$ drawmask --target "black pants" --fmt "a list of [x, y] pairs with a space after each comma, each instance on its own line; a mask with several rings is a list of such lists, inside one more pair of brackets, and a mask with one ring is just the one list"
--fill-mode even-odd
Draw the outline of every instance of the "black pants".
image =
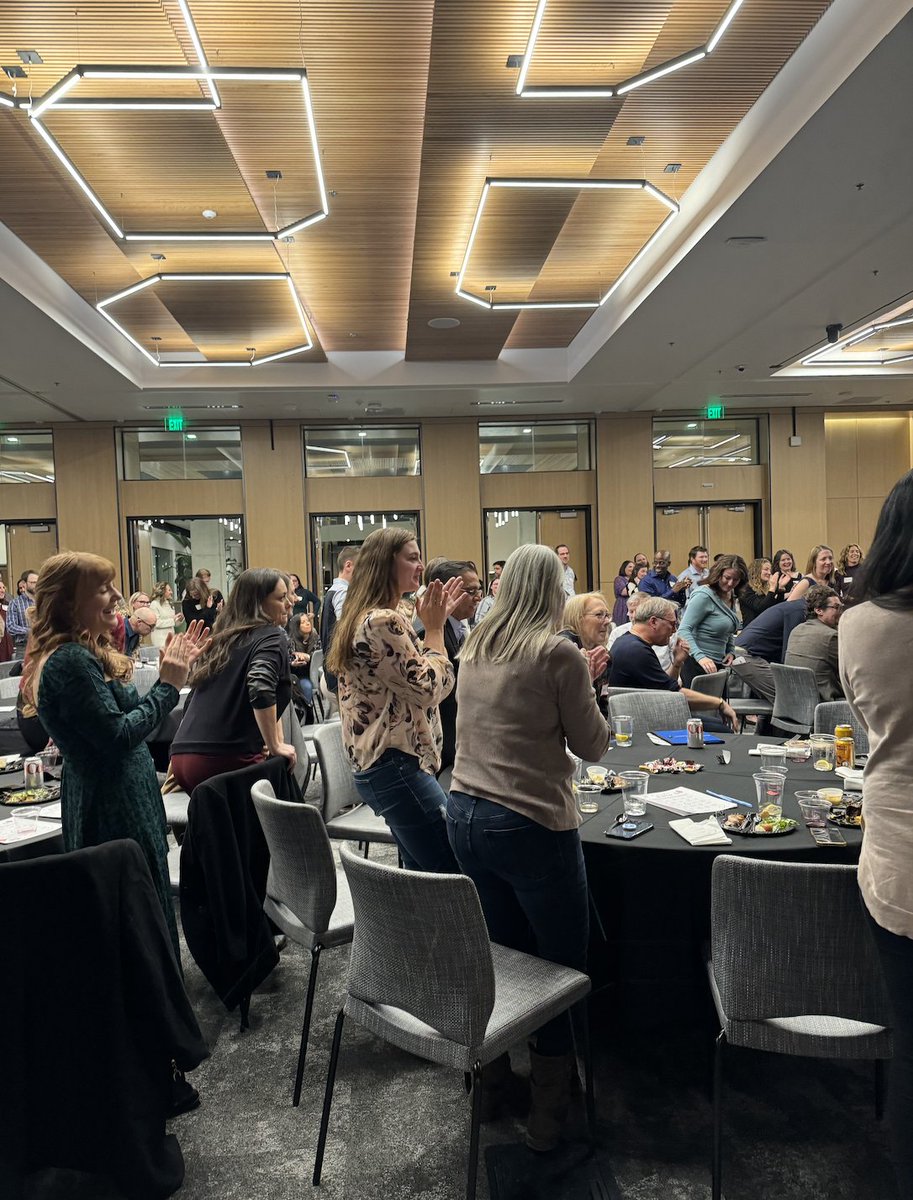
[[889, 1068], [888, 1103], [887, 1107], [893, 1164], [897, 1178], [899, 1200], [913, 1200], [913, 939], [893, 934], [876, 923], [863, 903], [864, 912], [880, 958], [893, 1011], [894, 1029], [894, 1056]]

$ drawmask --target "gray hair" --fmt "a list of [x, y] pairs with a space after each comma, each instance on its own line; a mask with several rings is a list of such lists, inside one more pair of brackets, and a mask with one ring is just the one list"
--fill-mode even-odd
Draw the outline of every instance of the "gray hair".
[[629, 596], [626, 603], [628, 615], [633, 618], [634, 613], [638, 610], [643, 603], [652, 598], [649, 593], [638, 590]]
[[502, 572], [498, 593], [490, 612], [470, 633], [460, 653], [460, 662], [487, 662], [534, 661], [541, 657], [550, 639], [557, 633], [562, 621], [566, 596], [563, 587], [563, 567], [552, 549], [539, 545], [524, 545], [515, 550], [508, 558]]
[[633, 624], [645, 624], [654, 617], [671, 619], [676, 616], [677, 607], [672, 601], [659, 597], [648, 596], [638, 607], [633, 617]]

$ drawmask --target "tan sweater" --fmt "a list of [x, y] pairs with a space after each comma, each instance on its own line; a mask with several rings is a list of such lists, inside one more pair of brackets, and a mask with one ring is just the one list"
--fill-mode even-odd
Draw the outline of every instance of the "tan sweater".
[[555, 636], [539, 662], [501, 664], [461, 662], [457, 686], [456, 756], [451, 788], [472, 796], [493, 801], [556, 831], [575, 828], [580, 823], [571, 788], [573, 766], [564, 745], [584, 760], [597, 761], [609, 750], [610, 731], [596, 704], [585, 657], [569, 640]]
[[864, 773], [863, 786], [865, 828], [859, 866], [859, 883], [867, 908], [877, 923], [894, 934], [913, 938], [913, 668], [913, 611], [889, 611], [867, 602], [846, 611], [841, 618], [839, 643], [841, 676], [847, 699], [868, 730], [871, 751]]

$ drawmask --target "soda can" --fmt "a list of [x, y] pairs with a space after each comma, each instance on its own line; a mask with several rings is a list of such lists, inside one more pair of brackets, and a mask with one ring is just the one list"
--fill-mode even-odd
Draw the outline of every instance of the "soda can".
[[24, 760], [23, 764], [24, 776], [24, 785], [26, 789], [33, 789], [42, 788], [44, 781], [43, 763], [40, 757], [32, 757]]
[[700, 718], [690, 718], [687, 722], [686, 728], [687, 734], [687, 744], [688, 748], [695, 749], [704, 747], [704, 740], [703, 723]]

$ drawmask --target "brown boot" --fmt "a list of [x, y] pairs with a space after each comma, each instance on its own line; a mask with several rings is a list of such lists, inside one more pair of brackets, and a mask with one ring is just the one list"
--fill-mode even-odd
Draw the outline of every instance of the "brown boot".
[[525, 1116], [529, 1109], [530, 1097], [528, 1081], [512, 1073], [509, 1055], [506, 1052], [482, 1068], [481, 1122], [485, 1122], [493, 1120], [504, 1112], [517, 1116]]
[[572, 1072], [576, 1074], [576, 1060], [573, 1053], [560, 1056], [542, 1056], [530, 1047], [531, 1077], [531, 1104], [526, 1133], [526, 1145], [536, 1152], [548, 1152], [558, 1145], [569, 1109]]

